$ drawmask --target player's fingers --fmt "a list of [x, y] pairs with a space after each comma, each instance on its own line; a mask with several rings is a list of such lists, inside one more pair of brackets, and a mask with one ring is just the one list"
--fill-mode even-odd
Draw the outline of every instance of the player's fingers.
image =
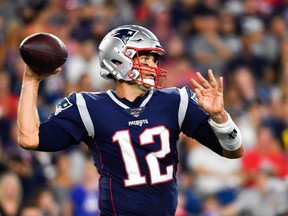
[[200, 91], [204, 90], [204, 89], [196, 80], [192, 79], [191, 78], [191, 82], [195, 89], [197, 88], [201, 90]]
[[219, 77], [218, 82], [218, 91], [222, 93], [223, 93], [223, 77]]
[[200, 73], [201, 72], [196, 72], [196, 74], [202, 86], [206, 89], [207, 89], [211, 87], [209, 83]]
[[33, 71], [31, 67], [29, 67], [26, 63], [24, 67], [24, 72], [25, 76], [32, 77], [38, 79], [39, 79], [38, 75]]
[[217, 82], [215, 78], [212, 70], [210, 68], [208, 71], [209, 82], [210, 84], [213, 88], [217, 87]]

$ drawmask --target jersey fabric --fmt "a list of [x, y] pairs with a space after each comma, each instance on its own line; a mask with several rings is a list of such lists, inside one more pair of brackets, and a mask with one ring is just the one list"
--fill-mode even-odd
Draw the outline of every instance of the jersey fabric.
[[[170, 216], [176, 213], [178, 191], [176, 179], [177, 163], [178, 163], [177, 142], [181, 131], [193, 138], [199, 137], [200, 141], [219, 154], [221, 154], [221, 147], [211, 128], [207, 126], [208, 114], [198, 105], [196, 95], [187, 87], [180, 88], [152, 89], [145, 96], [139, 97], [133, 102], [118, 97], [113, 90], [97, 93], [90, 93], [84, 92], [71, 94], [60, 102], [56, 109], [55, 113], [51, 115], [47, 121], [40, 126], [40, 139], [39, 150], [54, 151], [84, 141], [88, 146], [100, 176], [100, 188], [99, 207], [102, 215], [130, 216], [134, 215], [141, 216]], [[203, 133], [199, 130], [204, 124], [207, 129]], [[209, 137], [213, 138], [213, 146], [208, 145], [211, 141]], [[49, 143], [53, 142], [53, 147], [49, 147]], [[53, 135], [58, 137], [52, 140]]]

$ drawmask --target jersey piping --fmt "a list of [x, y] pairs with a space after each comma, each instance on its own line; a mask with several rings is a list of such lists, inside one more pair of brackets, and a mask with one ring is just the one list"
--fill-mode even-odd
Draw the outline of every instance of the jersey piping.
[[78, 109], [79, 112], [83, 123], [88, 133], [88, 135], [94, 138], [95, 132], [93, 123], [91, 117], [87, 108], [87, 106], [84, 98], [81, 93], [77, 93], [76, 96], [76, 102]]
[[178, 115], [178, 120], [179, 128], [181, 128], [187, 111], [188, 105], [188, 95], [186, 90], [184, 86], [183, 88], [179, 89], [178, 88], [180, 95], [180, 101]]

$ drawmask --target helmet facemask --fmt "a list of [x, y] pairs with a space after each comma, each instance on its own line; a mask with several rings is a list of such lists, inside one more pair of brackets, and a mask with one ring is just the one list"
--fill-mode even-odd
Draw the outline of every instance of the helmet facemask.
[[[128, 77], [133, 81], [137, 83], [141, 86], [146, 90], [152, 88], [162, 88], [165, 84], [166, 79], [167, 71], [161, 68], [160, 67], [160, 57], [164, 54], [164, 50], [160, 48], [144, 48], [126, 47], [126, 50], [124, 50], [124, 55], [131, 59], [133, 63], [133, 65], [131, 69], [128, 73]], [[148, 64], [142, 63], [140, 59], [141, 55], [151, 55], [151, 54], [155, 56], [155, 64], [158, 66], [149, 66]]]

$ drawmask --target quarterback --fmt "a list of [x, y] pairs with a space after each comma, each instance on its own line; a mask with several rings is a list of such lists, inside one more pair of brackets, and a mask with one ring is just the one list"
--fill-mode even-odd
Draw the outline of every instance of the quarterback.
[[[114, 29], [105, 36], [99, 46], [99, 52], [101, 67], [101, 77], [115, 80], [115, 89], [102, 92], [73, 92], [58, 104], [54, 113], [44, 122], [39, 122], [37, 112], [37, 98], [39, 82], [46, 77], [40, 77], [27, 66], [25, 66], [18, 110], [18, 141], [20, 146], [26, 149], [51, 152], [61, 150], [84, 141], [89, 149], [100, 177], [99, 188], [99, 207], [101, 215], [130, 216], [171, 216], [175, 214], [178, 194], [176, 177], [177, 165], [177, 142], [181, 132], [205, 145], [215, 153], [228, 158], [240, 158], [243, 153], [241, 133], [238, 128], [224, 108], [223, 95], [223, 77], [215, 79], [213, 72], [209, 69], [207, 80], [197, 72], [199, 81], [191, 80], [195, 88], [194, 92], [187, 87], [179, 88], [163, 88], [167, 71], [160, 67], [160, 59], [165, 53], [156, 36], [149, 30], [143, 27], [135, 25], [125, 25]], [[59, 67], [54, 73], [60, 72]]]

